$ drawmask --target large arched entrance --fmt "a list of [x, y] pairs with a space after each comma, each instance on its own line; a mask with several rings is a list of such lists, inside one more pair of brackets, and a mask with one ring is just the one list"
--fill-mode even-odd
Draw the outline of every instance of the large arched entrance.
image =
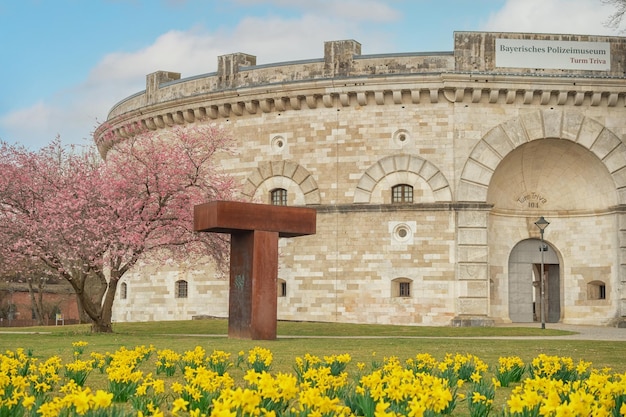
[[[553, 284], [550, 295], [558, 294], [559, 304], [551, 302], [550, 320], [581, 323], [607, 322], [621, 307], [607, 295], [596, 302], [588, 288], [612, 281], [613, 288], [621, 288], [624, 253], [623, 215], [620, 210], [626, 202], [626, 144], [599, 122], [578, 112], [551, 109], [531, 110], [491, 129], [472, 150], [462, 172], [456, 195], [459, 201], [487, 203], [490, 207], [484, 222], [480, 224], [481, 213], [477, 212], [472, 216], [464, 215], [462, 226], [473, 231], [484, 223], [486, 230], [484, 248], [479, 238], [459, 245], [459, 249], [474, 255], [473, 264], [484, 260], [489, 283], [487, 294], [489, 298], [488, 313], [495, 320], [532, 322], [536, 317], [533, 313], [533, 302], [538, 297], [531, 284], [539, 275], [538, 265], [540, 261], [539, 242], [540, 232], [535, 222], [542, 216], [550, 222], [545, 238], [549, 245], [549, 252], [545, 253], [548, 273]], [[465, 278], [463, 265], [459, 265], [460, 277]]]
[[[512, 322], [536, 322], [541, 321], [541, 292], [540, 279], [542, 247], [541, 241], [537, 239], [527, 239], [518, 243], [511, 252], [509, 259], [508, 290], [509, 317]], [[549, 244], [544, 242], [543, 249], [543, 261], [545, 285], [545, 322], [552, 323], [559, 322], [561, 314], [561, 300], [562, 296], [560, 276], [560, 264], [554, 248]]]

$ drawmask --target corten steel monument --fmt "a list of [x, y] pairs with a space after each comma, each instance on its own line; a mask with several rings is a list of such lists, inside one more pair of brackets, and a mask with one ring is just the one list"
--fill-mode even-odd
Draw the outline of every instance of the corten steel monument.
[[229, 201], [217, 201], [194, 206], [194, 231], [225, 233], [231, 234], [228, 336], [233, 338], [271, 340], [276, 339], [277, 329], [277, 285], [278, 263], [278, 238], [316, 234], [316, 211], [313, 209]]

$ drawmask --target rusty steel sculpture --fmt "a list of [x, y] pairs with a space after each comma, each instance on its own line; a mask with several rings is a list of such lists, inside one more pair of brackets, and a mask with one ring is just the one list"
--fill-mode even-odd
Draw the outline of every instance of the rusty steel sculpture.
[[293, 237], [316, 234], [316, 210], [307, 208], [259, 204], [231, 201], [216, 201], [194, 206], [194, 230], [198, 232], [226, 233], [231, 235], [230, 263], [228, 336], [234, 338], [260, 340], [275, 340], [277, 335], [277, 286], [278, 264], [278, 237]]

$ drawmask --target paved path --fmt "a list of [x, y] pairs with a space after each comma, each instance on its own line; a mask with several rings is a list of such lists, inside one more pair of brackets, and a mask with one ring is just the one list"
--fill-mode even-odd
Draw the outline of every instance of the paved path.
[[[508, 335], [494, 336], [391, 336], [364, 335], [360, 336], [327, 336], [323, 335], [307, 336], [278, 335], [278, 339], [316, 338], [333, 339], [349, 338], [374, 339], [387, 339], [391, 338], [404, 339], [431, 339], [435, 338], [440, 339], [492, 339], [497, 340], [501, 339], [540, 340], [587, 340], [610, 341], [622, 341], [626, 342], [626, 328], [622, 328], [597, 326], [570, 325], [557, 323], [546, 323], [546, 329], [554, 329], [574, 332], [574, 334], [568, 335], [525, 336], [512, 336]], [[542, 326], [538, 323], [518, 323], [516, 324], [500, 324], [495, 327], [515, 327], [538, 328]]]
[[[546, 329], [555, 329], [575, 332], [577, 334], [561, 336], [521, 336], [518, 338], [527, 339], [533, 339], [586, 340], [623, 341], [626, 342], [626, 328], [621, 328], [601, 326], [573, 325], [557, 323], [546, 323]], [[498, 327], [514, 326], [521, 327], [542, 327], [539, 323], [526, 323], [522, 324], [516, 324], [498, 325]]]

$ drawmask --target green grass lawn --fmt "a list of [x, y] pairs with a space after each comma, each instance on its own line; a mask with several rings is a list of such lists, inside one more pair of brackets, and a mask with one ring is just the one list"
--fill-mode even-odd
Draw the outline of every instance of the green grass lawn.
[[582, 360], [591, 361], [596, 368], [609, 367], [618, 372], [626, 372], [626, 364], [623, 360], [626, 349], [624, 342], [601, 341], [536, 339], [524, 340], [525, 336], [557, 336], [571, 334], [565, 331], [532, 327], [425, 327], [306, 322], [278, 322], [278, 339], [273, 341], [227, 339], [227, 319], [200, 320], [129, 323], [115, 323], [113, 334], [91, 334], [87, 325], [16, 328], [5, 328], [0, 330], [13, 333], [0, 333], [0, 350], [23, 348], [31, 351], [37, 357], [59, 355], [65, 360], [71, 359], [73, 341], [83, 340], [88, 342], [90, 351], [113, 352], [123, 345], [129, 348], [142, 345], [154, 345], [158, 350], [167, 348], [182, 352], [201, 346], [208, 351], [221, 350], [235, 354], [259, 346], [270, 349], [274, 354], [276, 370], [290, 371], [294, 357], [308, 353], [319, 356], [345, 353], [349, 353], [354, 361], [369, 362], [374, 355], [380, 359], [391, 356], [397, 356], [402, 360], [412, 357], [418, 353], [428, 353], [440, 359], [447, 353], [474, 354], [490, 365], [495, 364], [500, 356], [520, 356], [526, 363], [541, 353], [552, 355], [572, 357], [575, 361]]

